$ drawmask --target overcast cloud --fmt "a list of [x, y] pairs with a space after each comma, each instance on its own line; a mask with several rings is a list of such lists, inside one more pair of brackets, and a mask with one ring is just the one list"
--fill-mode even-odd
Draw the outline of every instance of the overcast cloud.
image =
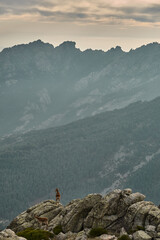
[[76, 40], [82, 48], [92, 47], [93, 48], [98, 48], [98, 43], [100, 48], [108, 48], [117, 45], [121, 45], [128, 50], [131, 46], [135, 47], [139, 44], [146, 43], [150, 41], [159, 41], [160, 37], [160, 5], [159, 0], [88, 0], [6, 0], [0, 0], [0, 32], [1, 36], [0, 43], [0, 50], [4, 47], [41, 38], [42, 40], [50, 42], [54, 40], [56, 43], [60, 43], [66, 40]]
[[113, 1], [101, 0], [97, 1], [91, 0], [84, 0], [80, 1], [76, 0], [54, 0], [50, 1], [40, 0], [0, 0], [0, 20], [10, 19], [14, 19], [18, 17], [25, 19], [26, 16], [30, 16], [30, 19], [36, 21], [40, 21], [67, 22], [74, 21], [77, 23], [82, 24], [85, 22], [97, 24], [101, 23], [106, 24], [123, 24], [140, 25], [144, 23], [157, 23], [158, 26], [160, 22], [160, 4], [156, 1], [125, 1], [121, 0]]

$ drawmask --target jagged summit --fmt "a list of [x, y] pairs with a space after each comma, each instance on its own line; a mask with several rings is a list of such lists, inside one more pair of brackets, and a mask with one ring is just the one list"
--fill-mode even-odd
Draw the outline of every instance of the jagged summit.
[[71, 54], [75, 52], [81, 52], [80, 49], [76, 48], [76, 42], [72, 41], [66, 41], [64, 42], [55, 48], [58, 52], [68, 53], [72, 53]]
[[[54, 47], [52, 44], [48, 43], [46, 43], [40, 39], [39, 39], [32, 42], [30, 42], [26, 44], [19, 44], [11, 47], [5, 48], [1, 51], [1, 53], [5, 53], [9, 51], [9, 50], [13, 50], [18, 49], [34, 47], [39, 48], [49, 47], [53, 49], [54, 49]], [[77, 48], [76, 47], [76, 42], [74, 41], [64, 41], [64, 42], [57, 46], [55, 49], [69, 50], [73, 51], [74, 50], [78, 50], [82, 52], [84, 52]], [[137, 48], [134, 50], [132, 49], [128, 52], [133, 52], [141, 50], [142, 51], [150, 49], [156, 50], [155, 49], [159, 48], [160, 44], [157, 42], [152, 42], [154, 43], [150, 43]], [[118, 53], [126, 53], [122, 50], [121, 46], [115, 46], [117, 47], [113, 47], [107, 51], [107, 53], [113, 52]], [[89, 49], [84, 50], [85, 53], [90, 51], [93, 52], [100, 52], [105, 53], [105, 51], [101, 50], [102, 49], [92, 50], [91, 48]]]
[[35, 45], [33, 44], [37, 45], [41, 45], [45, 44], [41, 39], [37, 39], [39, 40], [36, 40], [32, 42], [29, 43], [29, 45]]
[[40, 47], [45, 46], [49, 46], [54, 48], [54, 46], [52, 44], [43, 42], [42, 40], [38, 39], [38, 40], [31, 42], [27, 45], [31, 46], [35, 46]]
[[1, 53], [4, 54], [4, 53], [13, 52], [21, 51], [25, 50], [29, 51], [28, 50], [36, 49], [40, 50], [41, 49], [45, 49], [47, 48], [54, 49], [54, 46], [52, 44], [46, 43], [42, 41], [39, 38], [38, 40], [31, 42], [30, 42], [27, 44], [19, 44], [12, 47], [6, 48], [3, 49]]
[[58, 46], [59, 47], [65, 49], [65, 48], [69, 48], [74, 49], [76, 45], [76, 42], [72, 41], [64, 41], [63, 43]]
[[[15, 218], [8, 227], [9, 228], [16, 232], [22, 231], [29, 227], [38, 228], [41, 220], [46, 219], [49, 221], [48, 230], [52, 232], [56, 226], [61, 226], [63, 233], [67, 234], [68, 232], [77, 233], [82, 231], [85, 235], [91, 229], [100, 227], [106, 230], [111, 234], [118, 235], [123, 231], [127, 234], [133, 234], [132, 238], [135, 240], [144, 238], [137, 238], [137, 235], [143, 235], [148, 236], [148, 240], [156, 237], [160, 235], [160, 209], [151, 202], [144, 201], [145, 196], [140, 193], [132, 193], [132, 190], [128, 188], [123, 190], [117, 189], [104, 196], [97, 194], [90, 194], [82, 199], [75, 199], [65, 206], [52, 200], [47, 200], [32, 207]], [[39, 216], [39, 222], [34, 216]], [[141, 232], [137, 231], [141, 229]]]
[[114, 47], [116, 48], [112, 48], [109, 50], [107, 51], [110, 52], [111, 50], [111, 52], [115, 51], [113, 52], [123, 52], [122, 48], [119, 46]]
[[135, 53], [140, 52], [144, 53], [149, 51], [151, 55], [156, 51], [159, 51], [160, 47], [160, 43], [156, 42], [152, 42], [154, 43], [149, 43], [145, 45], [143, 45], [135, 49], [136, 50], [131, 49], [130, 52], [134, 52]]
[[68, 51], [66, 52], [71, 52], [76, 50], [77, 51], [81, 51], [77, 48], [76, 47], [76, 42], [72, 41], [66, 41], [62, 43], [56, 47], [54, 49], [54, 46], [52, 44], [43, 42], [42, 40], [38, 39], [38, 40], [31, 42], [30, 42], [27, 44], [19, 44], [12, 47], [4, 48], [1, 53], [2, 54], [15, 53], [16, 55], [17, 51], [20, 52], [33, 50], [34, 53], [36, 49], [40, 51], [43, 50], [45, 55], [45, 51], [49, 50], [50, 51], [53, 53], [52, 51], [55, 49], [59, 52], [59, 51], [62, 52]]

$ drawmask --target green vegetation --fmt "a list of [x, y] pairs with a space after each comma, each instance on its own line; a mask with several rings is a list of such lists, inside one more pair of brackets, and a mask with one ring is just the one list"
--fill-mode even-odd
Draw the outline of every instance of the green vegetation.
[[51, 239], [54, 235], [51, 233], [50, 232], [39, 229], [28, 228], [26, 229], [25, 230], [18, 233], [17, 235], [25, 238], [28, 240], [50, 240], [50, 237]]
[[61, 225], [57, 225], [53, 230], [53, 232], [56, 236], [57, 235], [61, 232], [63, 232], [62, 227]]
[[97, 227], [99, 228], [94, 228], [90, 230], [89, 235], [89, 237], [95, 237], [99, 236], [103, 234], [107, 234], [107, 230], [101, 227]]
[[144, 231], [146, 229], [142, 226], [137, 226], [137, 231], [141, 230]]
[[128, 230], [129, 234], [132, 234], [137, 231], [142, 230], [144, 231], [146, 229], [142, 226], [138, 226], [140, 225], [136, 226], [134, 229], [130, 229], [129, 232]]
[[131, 238], [129, 236], [124, 234], [125, 235], [123, 235], [116, 240], [131, 240]]

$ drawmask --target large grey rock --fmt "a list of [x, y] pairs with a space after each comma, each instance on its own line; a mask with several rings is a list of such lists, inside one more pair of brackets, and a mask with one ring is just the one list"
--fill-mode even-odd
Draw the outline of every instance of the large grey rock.
[[56, 237], [56, 240], [65, 240], [66, 239], [66, 235], [64, 233], [60, 232]]
[[160, 210], [157, 206], [153, 205], [149, 211], [146, 218], [145, 222], [145, 226], [150, 225], [158, 225], [159, 222], [160, 224]]
[[128, 188], [123, 190], [123, 194], [129, 195], [132, 194], [132, 189]]
[[124, 217], [127, 211], [129, 206], [137, 202], [144, 200], [145, 196], [143, 194], [137, 193], [133, 193], [133, 194], [127, 189], [126, 191], [116, 190], [108, 194], [99, 201], [93, 208], [90, 212], [85, 220], [84, 225], [84, 227], [92, 228], [93, 227], [97, 227], [101, 226], [101, 227], [109, 229], [113, 231], [115, 231], [118, 229], [122, 228], [124, 225], [123, 220], [124, 222]]
[[75, 239], [76, 240], [87, 240], [87, 236], [85, 232], [84, 231], [80, 231], [77, 235]]
[[55, 236], [54, 239], [59, 240], [75, 240], [76, 239], [76, 235], [78, 234], [73, 233], [69, 231], [70, 232], [65, 233], [67, 234], [62, 233], [62, 232]]
[[151, 225], [147, 225], [145, 228], [145, 232], [150, 236], [153, 238], [155, 238], [157, 235], [156, 230], [156, 226]]
[[131, 205], [128, 209], [128, 210], [124, 218], [124, 224], [126, 228], [128, 231], [132, 229], [132, 230], [136, 230], [138, 225], [144, 227], [150, 225], [157, 226], [160, 221], [160, 209], [157, 207], [151, 202], [146, 201], [142, 201]]
[[146, 225], [145, 231], [151, 232], [155, 232], [155, 229], [156, 227], [152, 225], [148, 225], [147, 227]]
[[75, 239], [77, 235], [76, 233], [73, 233], [70, 231], [65, 234], [66, 238], [66, 240], [75, 240]]
[[26, 240], [26, 239], [22, 237], [18, 237], [11, 229], [6, 229], [0, 232], [0, 240]]
[[127, 233], [124, 227], [122, 227], [120, 231], [120, 237], [123, 235], [127, 235]]
[[57, 204], [55, 201], [51, 200], [47, 200], [32, 207], [28, 209], [24, 212], [17, 216], [11, 223], [8, 227], [9, 228], [16, 232], [18, 232], [30, 227], [36, 228], [40, 228], [40, 224], [34, 216], [36, 215], [40, 217], [47, 217], [49, 221], [49, 222], [56, 217], [59, 213], [64, 208], [61, 204]]
[[160, 224], [158, 224], [157, 228], [157, 232], [160, 232]]
[[66, 206], [66, 207], [63, 213], [62, 214], [64, 215], [62, 221], [61, 220], [62, 227], [64, 232], [72, 231], [73, 232], [77, 232], [81, 231], [84, 225], [84, 221], [86, 217], [87, 217], [89, 213], [97, 203], [98, 202], [101, 200], [102, 196], [99, 194], [91, 194], [89, 195], [83, 199], [72, 203]]
[[133, 234], [133, 240], [151, 240], [152, 239], [149, 235], [144, 232], [144, 231], [141, 230], [136, 232]]
[[113, 235], [104, 234], [100, 236], [99, 239], [102, 240], [117, 240], [117, 237], [114, 235]]
[[144, 226], [144, 225], [146, 217], [150, 210], [154, 205], [152, 202], [148, 202], [143, 201], [132, 204], [130, 207], [129, 207], [126, 214], [124, 218], [124, 225], [126, 230], [128, 231], [133, 230], [137, 230], [137, 226], [145, 227]]

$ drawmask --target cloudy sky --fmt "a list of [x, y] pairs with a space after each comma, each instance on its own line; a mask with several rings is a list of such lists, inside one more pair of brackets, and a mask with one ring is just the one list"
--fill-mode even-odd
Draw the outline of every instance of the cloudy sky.
[[144, 44], [155, 41], [160, 42], [160, 0], [76, 0], [0, 0], [0, 50], [6, 47], [12, 46], [17, 44], [26, 43], [39, 39], [45, 42], [48, 42], [56, 46], [64, 41], [69, 40], [76, 41], [77, 47], [83, 50], [87, 48], [107, 50], [120, 44], [123, 50], [128, 51], [132, 48], [134, 49]]

